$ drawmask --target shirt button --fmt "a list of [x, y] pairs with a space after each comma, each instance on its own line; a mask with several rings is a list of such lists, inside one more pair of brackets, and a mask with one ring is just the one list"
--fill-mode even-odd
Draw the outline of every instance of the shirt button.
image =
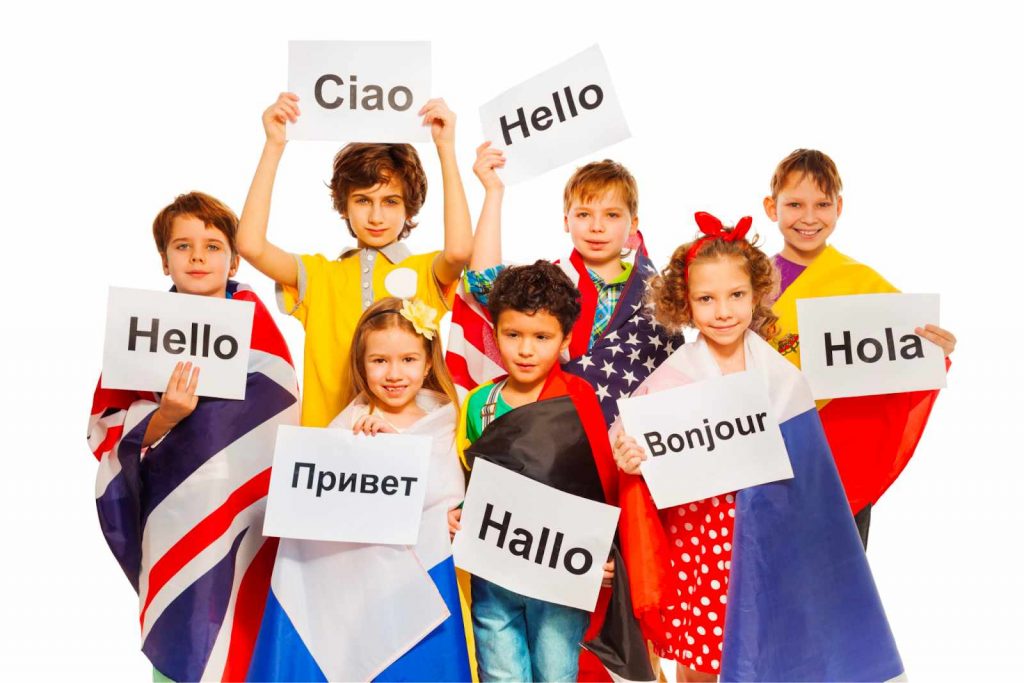
[[364, 289], [370, 288], [369, 287], [369, 283], [367, 282], [363, 282], [362, 285]]
[[373, 260], [375, 253], [371, 251], [369, 252], [367, 252], [367, 257], [369, 260]]
[[369, 273], [369, 269], [368, 267], [364, 267], [362, 271], [365, 274]]
[[364, 303], [364, 307], [368, 307], [370, 306], [372, 302], [369, 300], [364, 300], [363, 305]]

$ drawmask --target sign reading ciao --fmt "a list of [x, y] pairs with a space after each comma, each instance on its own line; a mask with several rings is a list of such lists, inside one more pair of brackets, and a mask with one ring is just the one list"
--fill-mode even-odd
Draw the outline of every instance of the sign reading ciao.
[[769, 482], [791, 478], [793, 474], [787, 451], [761, 375], [756, 372], [741, 372], [642, 396], [618, 400], [620, 415], [625, 432], [636, 439], [647, 452], [648, 458], [640, 467], [657, 508], [666, 508]]
[[369, 142], [423, 142], [431, 140], [429, 129], [423, 126], [417, 113], [430, 97], [431, 79], [431, 46], [429, 42], [390, 42], [291, 41], [289, 45], [288, 80], [289, 90], [298, 95], [301, 114], [296, 123], [287, 125], [287, 138], [297, 140], [335, 140]]
[[815, 399], [873, 395], [942, 388], [946, 386], [946, 369], [942, 348], [916, 335], [913, 328], [939, 323], [939, 296], [935, 294], [886, 294], [876, 294], [800, 299], [796, 301], [800, 336], [800, 362]]
[[175, 365], [182, 361], [190, 361], [201, 369], [196, 393], [201, 396], [244, 400], [252, 325], [255, 309], [253, 302], [175, 293], [111, 287], [109, 291], [102, 382], [103, 388], [161, 392], [165, 391]]
[[629, 137], [629, 132], [604, 59], [599, 47], [595, 46], [511, 89], [481, 107], [480, 114], [485, 138], [506, 152], [506, 166], [498, 172], [506, 183], [520, 182]]
[[278, 430], [264, 526], [264, 535], [312, 540], [415, 545], [418, 537], [431, 447], [430, 437], [397, 434], [357, 435], [346, 429], [280, 426]]
[[619, 514], [618, 508], [562, 492], [484, 460], [476, 459], [462, 511], [461, 529], [455, 536], [452, 547], [455, 564], [460, 568], [512, 591], [541, 600], [592, 611], [596, 605], [605, 563], [609, 554]]

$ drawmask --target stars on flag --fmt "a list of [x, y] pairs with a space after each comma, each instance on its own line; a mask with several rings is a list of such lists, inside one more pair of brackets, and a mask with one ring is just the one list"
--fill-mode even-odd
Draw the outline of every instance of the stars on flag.
[[641, 343], [638, 335], [634, 333], [630, 333], [625, 343], [629, 345], [638, 345]]
[[643, 365], [647, 368], [649, 373], [653, 371], [657, 364], [653, 355], [643, 362]]
[[584, 371], [588, 370], [588, 369], [595, 364], [589, 355], [584, 355], [580, 357], [579, 363]]
[[618, 353], [622, 352], [621, 346], [617, 344], [610, 346], [606, 349], [611, 352], [613, 359]]
[[598, 383], [597, 386], [595, 393], [601, 401], [611, 398], [606, 385]]
[[611, 362], [605, 361], [600, 371], [605, 372], [606, 378], [611, 376], [616, 370], [614, 366]]
[[626, 371], [622, 375], [628, 386], [638, 381], [636, 377], [632, 371]]
[[640, 362], [639, 357], [641, 353], [641, 348], [637, 347], [637, 348], [632, 349], [628, 356], [631, 362]]

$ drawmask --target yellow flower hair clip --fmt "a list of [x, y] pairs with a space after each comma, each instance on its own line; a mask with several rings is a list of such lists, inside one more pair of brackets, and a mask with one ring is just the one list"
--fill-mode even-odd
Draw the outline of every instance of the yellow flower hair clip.
[[411, 322], [416, 332], [422, 335], [429, 340], [433, 340], [434, 336], [438, 329], [437, 318], [437, 310], [420, 300], [411, 300], [407, 299], [403, 301], [402, 309], [398, 313]]

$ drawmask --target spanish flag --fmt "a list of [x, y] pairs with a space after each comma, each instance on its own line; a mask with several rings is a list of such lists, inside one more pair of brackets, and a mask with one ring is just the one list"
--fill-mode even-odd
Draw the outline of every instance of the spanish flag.
[[[856, 514], [867, 505], [875, 503], [900, 474], [914, 453], [938, 394], [937, 390], [845, 398], [815, 402], [852, 511]], [[797, 278], [781, 295], [772, 309], [779, 316], [778, 331], [771, 344], [787, 359], [800, 368], [800, 353], [796, 301], [800, 299], [845, 295], [899, 292], [896, 288], [873, 270], [829, 246]]]

